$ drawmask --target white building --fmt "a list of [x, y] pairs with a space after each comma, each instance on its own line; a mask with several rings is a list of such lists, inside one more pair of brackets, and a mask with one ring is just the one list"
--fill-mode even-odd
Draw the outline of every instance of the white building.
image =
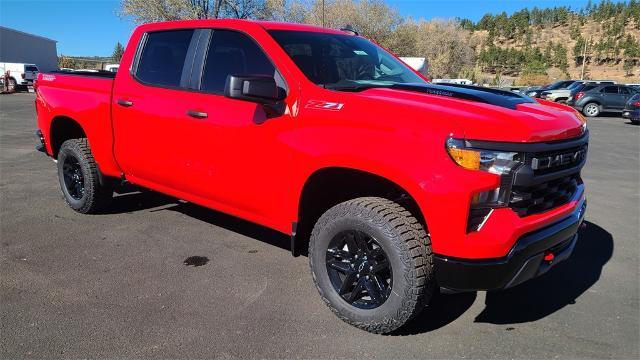
[[49, 71], [58, 69], [58, 63], [56, 41], [51, 39], [31, 34], [0, 26], [0, 62], [13, 63], [23, 63], [36, 64], [40, 71]]

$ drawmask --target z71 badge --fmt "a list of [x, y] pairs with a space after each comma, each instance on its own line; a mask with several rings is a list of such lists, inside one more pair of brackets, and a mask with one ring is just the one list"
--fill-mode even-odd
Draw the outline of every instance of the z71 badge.
[[314, 109], [327, 110], [334, 111], [338, 111], [342, 109], [344, 105], [343, 103], [332, 102], [313, 100], [309, 100], [305, 106], [305, 108]]

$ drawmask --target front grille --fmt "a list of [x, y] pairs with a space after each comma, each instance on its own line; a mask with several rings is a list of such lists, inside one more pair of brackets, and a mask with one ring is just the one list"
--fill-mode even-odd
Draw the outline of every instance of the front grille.
[[521, 217], [543, 212], [565, 204], [572, 198], [581, 182], [579, 174], [574, 174], [559, 178], [542, 183], [529, 186], [519, 186], [514, 184], [512, 187], [509, 206]]
[[586, 154], [588, 147], [587, 143], [583, 145], [569, 148], [558, 151], [538, 152], [529, 156], [528, 164], [531, 164], [530, 161], [539, 161], [540, 165], [546, 163], [547, 167], [536, 169], [534, 167], [534, 175], [542, 175], [560, 171], [570, 168], [575, 167], [577, 163], [581, 162]]

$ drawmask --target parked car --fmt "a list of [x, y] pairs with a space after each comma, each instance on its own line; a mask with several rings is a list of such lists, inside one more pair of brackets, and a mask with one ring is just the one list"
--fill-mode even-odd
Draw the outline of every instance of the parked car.
[[419, 313], [431, 300], [437, 286], [460, 291], [510, 288], [546, 272], [570, 256], [578, 240], [577, 231], [585, 217], [586, 199], [580, 173], [585, 163], [589, 136], [585, 120], [571, 108], [501, 90], [462, 85], [434, 85], [381, 47], [356, 34], [307, 25], [225, 19], [164, 22], [139, 26], [134, 30], [117, 72], [39, 74], [36, 102], [40, 148], [56, 161], [61, 192], [70, 207], [80, 213], [96, 213], [108, 206], [116, 182], [126, 181], [224, 212], [290, 235], [292, 254], [298, 254], [302, 246], [307, 247], [312, 278], [325, 304], [343, 320], [366, 331], [385, 333], [398, 329]]
[[625, 84], [628, 86], [632, 87], [637, 90], [640, 91], [640, 84]]
[[572, 106], [574, 105], [576, 94], [580, 92], [585, 92], [595, 88], [599, 86], [601, 84], [591, 83], [584, 83], [579, 85], [572, 89], [571, 89], [569, 97], [566, 102], [567, 105]]
[[575, 97], [572, 103], [574, 108], [582, 112], [585, 116], [592, 117], [597, 117], [602, 112], [616, 112], [621, 113], [629, 99], [636, 93], [635, 89], [631, 87], [623, 85], [611, 85], [601, 84], [591, 89], [578, 92]]
[[569, 99], [575, 89], [577, 93], [581, 87], [586, 83], [595, 85], [600, 84], [616, 84], [616, 81], [606, 80], [592, 80], [586, 81], [580, 80], [575, 82], [565, 89], [561, 89], [551, 90], [542, 91], [540, 98], [556, 102], [566, 103]]
[[118, 68], [119, 68], [119, 64], [107, 64], [104, 69], [106, 71], [115, 72], [113, 73], [117, 72]]
[[580, 86], [585, 82], [583, 81], [576, 81], [570, 85], [566, 88], [562, 89], [548, 90], [541, 91], [540, 98], [556, 102], [566, 102], [570, 96], [571, 90]]
[[640, 124], [640, 91], [633, 96], [631, 98], [627, 103], [623, 111], [622, 116], [624, 118], [629, 119], [632, 123], [636, 124]]
[[560, 89], [565, 89], [567, 88], [572, 84], [578, 80], [560, 80], [562, 81], [557, 81], [551, 84], [542, 86], [538, 89], [533, 90], [529, 90], [526, 94], [528, 96], [536, 98], [539, 98], [542, 92], [544, 91]]
[[39, 71], [37, 66], [35, 64], [19, 63], [0, 63], [0, 74], [3, 74], [8, 71], [9, 73], [9, 86], [14, 87], [22, 85], [32, 85], [34, 80], [36, 79]]
[[451, 84], [469, 85], [473, 85], [472, 81], [468, 79], [434, 79], [431, 81], [435, 84], [444, 84], [442, 85]]

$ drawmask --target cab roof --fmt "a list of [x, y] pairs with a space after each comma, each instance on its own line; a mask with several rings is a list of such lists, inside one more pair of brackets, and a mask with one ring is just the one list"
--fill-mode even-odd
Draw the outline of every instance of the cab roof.
[[225, 27], [239, 28], [253, 26], [258, 26], [266, 30], [277, 30], [300, 31], [339, 34], [345, 34], [345, 32], [335, 29], [330, 29], [312, 25], [281, 22], [269, 21], [259, 21], [240, 19], [202, 19], [200, 20], [180, 20], [160, 22], [150, 23], [140, 25], [139, 28], [144, 31], [150, 31], [166, 29], [187, 28]]

